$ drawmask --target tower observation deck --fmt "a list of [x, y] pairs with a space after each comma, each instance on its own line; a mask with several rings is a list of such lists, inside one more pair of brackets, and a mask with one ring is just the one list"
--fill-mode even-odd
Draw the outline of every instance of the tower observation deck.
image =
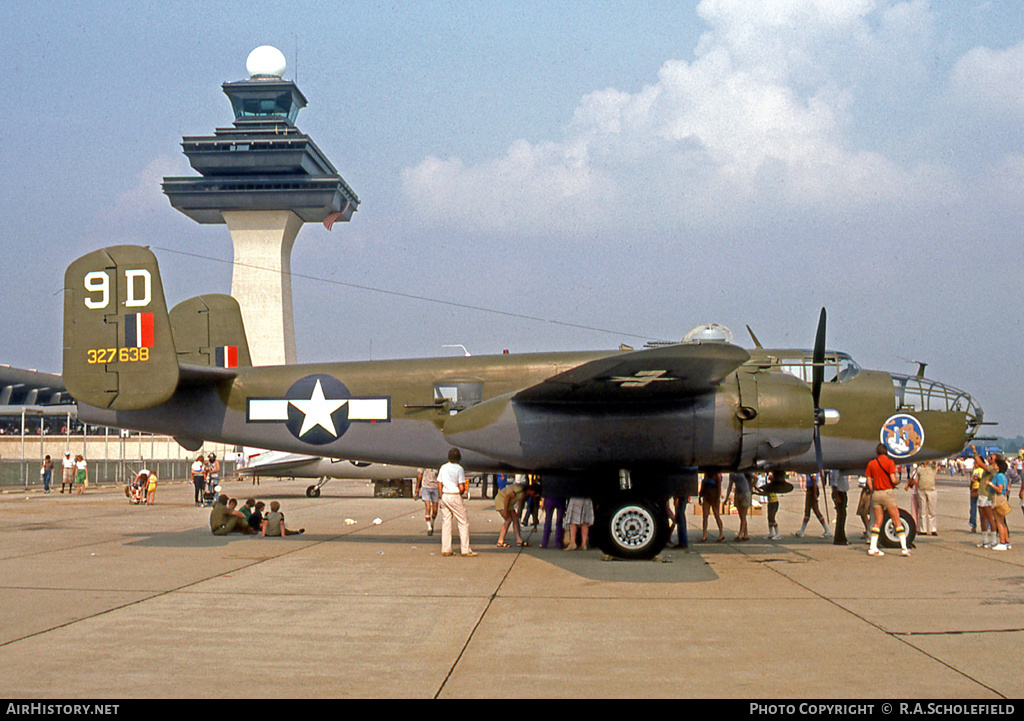
[[290, 271], [290, 252], [302, 223], [324, 222], [326, 226], [351, 220], [360, 200], [314, 141], [295, 126], [296, 115], [308, 102], [294, 82], [282, 79], [285, 68], [284, 56], [274, 48], [263, 46], [253, 51], [247, 62], [250, 80], [223, 83], [222, 88], [230, 100], [235, 119], [232, 128], [217, 128], [213, 136], [185, 136], [182, 141], [183, 151], [200, 177], [164, 177], [162, 187], [172, 206], [200, 224], [227, 224], [235, 248], [232, 294], [239, 301], [255, 366], [296, 362]]

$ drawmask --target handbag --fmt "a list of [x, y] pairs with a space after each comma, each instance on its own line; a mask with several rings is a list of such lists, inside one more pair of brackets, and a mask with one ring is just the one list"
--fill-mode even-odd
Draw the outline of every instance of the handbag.
[[1011, 505], [1004, 499], [1001, 503], [993, 506], [994, 510], [1002, 517], [1008, 516], [1013, 510]]

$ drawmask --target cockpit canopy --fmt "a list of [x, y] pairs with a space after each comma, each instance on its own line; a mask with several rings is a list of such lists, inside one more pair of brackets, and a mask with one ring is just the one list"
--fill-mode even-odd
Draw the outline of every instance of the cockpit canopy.
[[[812, 353], [808, 351], [795, 351], [790, 354], [773, 354], [770, 359], [772, 363], [767, 369], [771, 371], [782, 372], [796, 377], [808, 383], [812, 383], [813, 373], [813, 366]], [[849, 354], [840, 352], [826, 351], [825, 355], [824, 376], [824, 382], [846, 382], [856, 376], [862, 370]]]

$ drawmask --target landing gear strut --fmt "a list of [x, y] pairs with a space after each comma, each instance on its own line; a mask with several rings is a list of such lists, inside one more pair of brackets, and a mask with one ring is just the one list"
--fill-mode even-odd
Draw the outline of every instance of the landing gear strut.
[[310, 498], [319, 498], [321, 494], [321, 488], [328, 482], [329, 478], [327, 477], [321, 477], [317, 484], [309, 486], [306, 490], [306, 496]]

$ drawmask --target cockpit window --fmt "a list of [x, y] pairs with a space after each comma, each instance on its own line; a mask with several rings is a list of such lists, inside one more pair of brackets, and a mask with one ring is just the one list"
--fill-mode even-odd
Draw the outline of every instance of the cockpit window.
[[[847, 353], [825, 353], [824, 381], [841, 383], [850, 380], [860, 372], [860, 367]], [[780, 358], [777, 367], [772, 369], [789, 374], [809, 383], [813, 381], [813, 363], [811, 355], [808, 353], [798, 358]]]
[[900, 411], [962, 411], [972, 415], [977, 414], [977, 407], [970, 395], [965, 392], [951, 386], [924, 378], [899, 374], [891, 374], [894, 382], [896, 409]]
[[447, 400], [449, 404], [449, 411], [452, 415], [482, 401], [482, 381], [444, 381], [435, 383], [434, 390], [434, 401], [442, 401]]
[[844, 382], [851, 379], [859, 373], [861, 369], [859, 365], [848, 355], [844, 354], [837, 354], [837, 376], [835, 380], [839, 382]]

